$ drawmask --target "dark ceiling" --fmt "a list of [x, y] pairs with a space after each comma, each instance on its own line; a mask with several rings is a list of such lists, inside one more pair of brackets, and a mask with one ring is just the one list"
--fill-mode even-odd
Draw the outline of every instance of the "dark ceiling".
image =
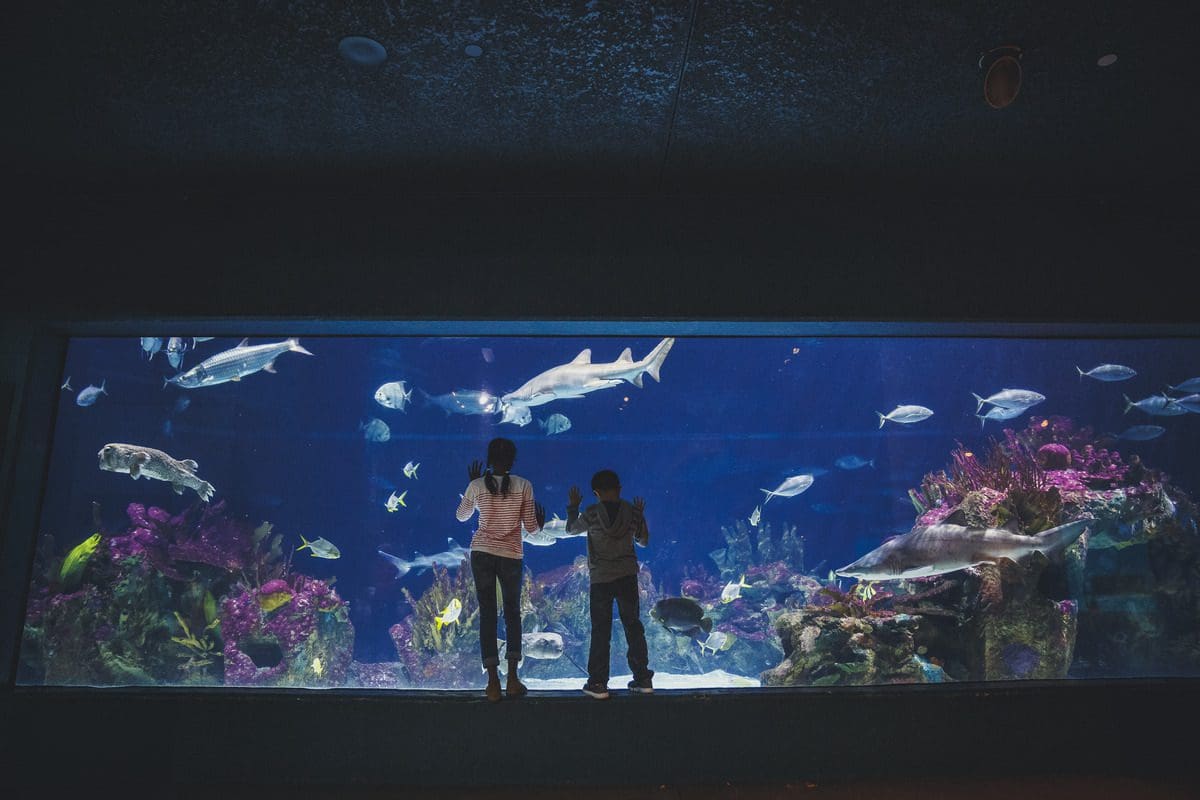
[[[7, 114], [0, 151], [19, 210], [7, 217], [12, 270], [0, 299], [9, 311], [65, 315], [210, 314], [583, 317], [599, 315], [696, 317], [1197, 320], [1200, 306], [1173, 287], [1172, 271], [1200, 260], [1195, 235], [1198, 128], [1190, 67], [1200, 4], [1117, 2], [740, 2], [725, 0], [483, 2], [167, 0], [108, 3], [42, 0], [9, 12], [3, 59]], [[1023, 82], [1015, 103], [998, 111], [984, 102], [981, 57], [997, 46], [1020, 47]], [[370, 36], [387, 51], [375, 67], [352, 63], [338, 49], [345, 36]], [[638, 287], [616, 307], [597, 304], [590, 291], [605, 284]], [[474, 292], [461, 290], [468, 273], [480, 281]]]
[[[41, 0], [9, 23], [9, 124], [4, 126], [4, 157], [23, 176], [192, 184], [233, 179], [326, 184], [389, 193], [548, 193], [635, 194], [720, 191], [844, 192], [849, 185], [959, 192], [1113, 193], [1162, 185], [1197, 172], [1193, 148], [1200, 118], [1193, 110], [1190, 64], [1200, 10], [1192, 3], [1082, 2], [740, 2], [729, 0], [479, 2], [167, 0], [109, 3]], [[1020, 46], [1023, 82], [1016, 102], [1001, 111], [984, 103], [980, 55], [1000, 44]], [[346, 36], [369, 36], [386, 48], [386, 61], [377, 67], [356, 65], [338, 53]], [[1104, 69], [1096, 61], [1110, 51], [1120, 58]]]

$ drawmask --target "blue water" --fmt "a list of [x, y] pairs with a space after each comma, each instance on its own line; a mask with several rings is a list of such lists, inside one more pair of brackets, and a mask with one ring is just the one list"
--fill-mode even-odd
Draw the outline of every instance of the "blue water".
[[[387, 628], [410, 612], [400, 586], [419, 596], [432, 579], [428, 573], [398, 579], [377, 548], [404, 557], [443, 550], [448, 536], [467, 547], [475, 523], [459, 524], [453, 515], [472, 460], [484, 458], [488, 440], [505, 435], [519, 446], [514, 472], [529, 479], [548, 516], [564, 515], [568, 488], [577, 484], [588, 499], [590, 475], [602, 467], [618, 471], [627, 497], [644, 497], [652, 543], [638, 553], [667, 592], [675, 593], [685, 569], [716, 571], [707, 553], [725, 545], [720, 527], [747, 517], [786, 476], [815, 472], [812, 488], [797, 497], [773, 499], [761, 509], [763, 523], [795, 525], [805, 539], [807, 565], [825, 570], [850, 562], [891, 534], [911, 528], [915, 514], [906, 494], [928, 472], [943, 468], [957, 442], [980, 448], [1006, 426], [1023, 429], [1031, 416], [1065, 415], [1100, 432], [1117, 433], [1134, 424], [1159, 424], [1168, 430], [1159, 440], [1118, 444], [1122, 454], [1136, 453], [1195, 497], [1199, 485], [1200, 419], [1125, 412], [1124, 393], [1134, 401], [1200, 374], [1200, 351], [1190, 339], [839, 338], [677, 338], [656, 383], [647, 375], [643, 389], [628, 384], [532, 408], [536, 420], [558, 412], [570, 418], [571, 430], [548, 437], [538, 425], [500, 424], [499, 417], [448, 415], [419, 397], [467, 388], [502, 394], [591, 347], [593, 362], [614, 361], [626, 346], [640, 360], [660, 337], [300, 337], [313, 356], [285, 352], [276, 363], [277, 374], [255, 373], [238, 382], [190, 390], [162, 384], [174, 371], [161, 352], [147, 363], [136, 338], [72, 339], [63, 372], [75, 390], [105, 381], [107, 392], [91, 407], [78, 407], [73, 392], [62, 391], [43, 506], [42, 531], [71, 543], [93, 532], [92, 503], [99, 503], [106, 526], [124, 530], [126, 505], [135, 501], [179, 512], [197, 500], [191, 489], [177, 496], [168, 484], [98, 470], [96, 452], [109, 441], [142, 444], [194, 461], [233, 515], [271, 522], [292, 546], [324, 536], [342, 551], [337, 561], [296, 554], [295, 570], [337, 581], [338, 592], [350, 603], [358, 661], [394, 660]], [[1012, 422], [989, 422], [982, 432], [971, 392], [985, 396], [1009, 387], [1034, 389], [1049, 398]], [[569, 539], [548, 547], [525, 546], [526, 565], [536, 573], [568, 563], [585, 552], [584, 539]], [[381, 407], [372, 399], [377, 386], [398, 379], [417, 389], [406, 412]], [[903, 404], [924, 404], [936, 413], [920, 423], [879, 427], [877, 414]], [[1128, 365], [1139, 373], [1127, 382], [1103, 383], [1076, 373], [1106, 362]], [[242, 337], [221, 337], [186, 352], [183, 370], [239, 342]], [[358, 426], [375, 416], [391, 428], [390, 442], [367, 442]], [[874, 460], [874, 466], [847, 472], [833, 463], [846, 454]], [[389, 514], [383, 505], [392, 490], [406, 493], [407, 506]], [[415, 480], [402, 475], [408, 461], [420, 463]], [[191, 401], [182, 412], [175, 406], [182, 395]]]

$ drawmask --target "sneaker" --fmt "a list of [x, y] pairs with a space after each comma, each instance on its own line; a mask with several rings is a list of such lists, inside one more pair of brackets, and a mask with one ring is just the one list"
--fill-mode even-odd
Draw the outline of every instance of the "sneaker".
[[628, 682], [628, 688], [631, 692], [648, 694], [654, 692], [651, 677], [646, 677], [641, 679], [634, 679]]
[[606, 685], [589, 682], [582, 687], [583, 692], [596, 699], [609, 699], [609, 694], [608, 689]]

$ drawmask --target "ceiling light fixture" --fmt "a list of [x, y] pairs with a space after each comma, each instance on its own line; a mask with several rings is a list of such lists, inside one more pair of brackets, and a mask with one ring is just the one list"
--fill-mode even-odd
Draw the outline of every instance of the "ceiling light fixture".
[[1020, 90], [1022, 74], [1020, 63], [1022, 52], [1020, 47], [1013, 45], [1003, 45], [991, 49], [980, 56], [979, 67], [986, 70], [983, 87], [985, 100], [991, 108], [1000, 109], [1005, 108], [1015, 100]]
[[1118, 57], [1116, 53], [1110, 53], [1103, 56], [1097, 61], [1097, 65], [1101, 67], [1108, 67], [1117, 61]]

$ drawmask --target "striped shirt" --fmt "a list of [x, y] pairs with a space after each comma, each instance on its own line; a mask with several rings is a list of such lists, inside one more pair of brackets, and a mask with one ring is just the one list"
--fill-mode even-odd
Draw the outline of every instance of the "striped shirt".
[[[510, 474], [509, 494], [490, 494], [482, 477], [471, 481], [464, 494], [456, 513], [459, 522], [467, 522], [475, 511], [479, 510], [479, 524], [471, 542], [470, 549], [508, 558], [523, 559], [523, 542], [521, 528], [530, 533], [540, 530], [536, 517], [532, 486], [526, 479]], [[496, 476], [497, 485], [502, 483], [504, 476]]]

